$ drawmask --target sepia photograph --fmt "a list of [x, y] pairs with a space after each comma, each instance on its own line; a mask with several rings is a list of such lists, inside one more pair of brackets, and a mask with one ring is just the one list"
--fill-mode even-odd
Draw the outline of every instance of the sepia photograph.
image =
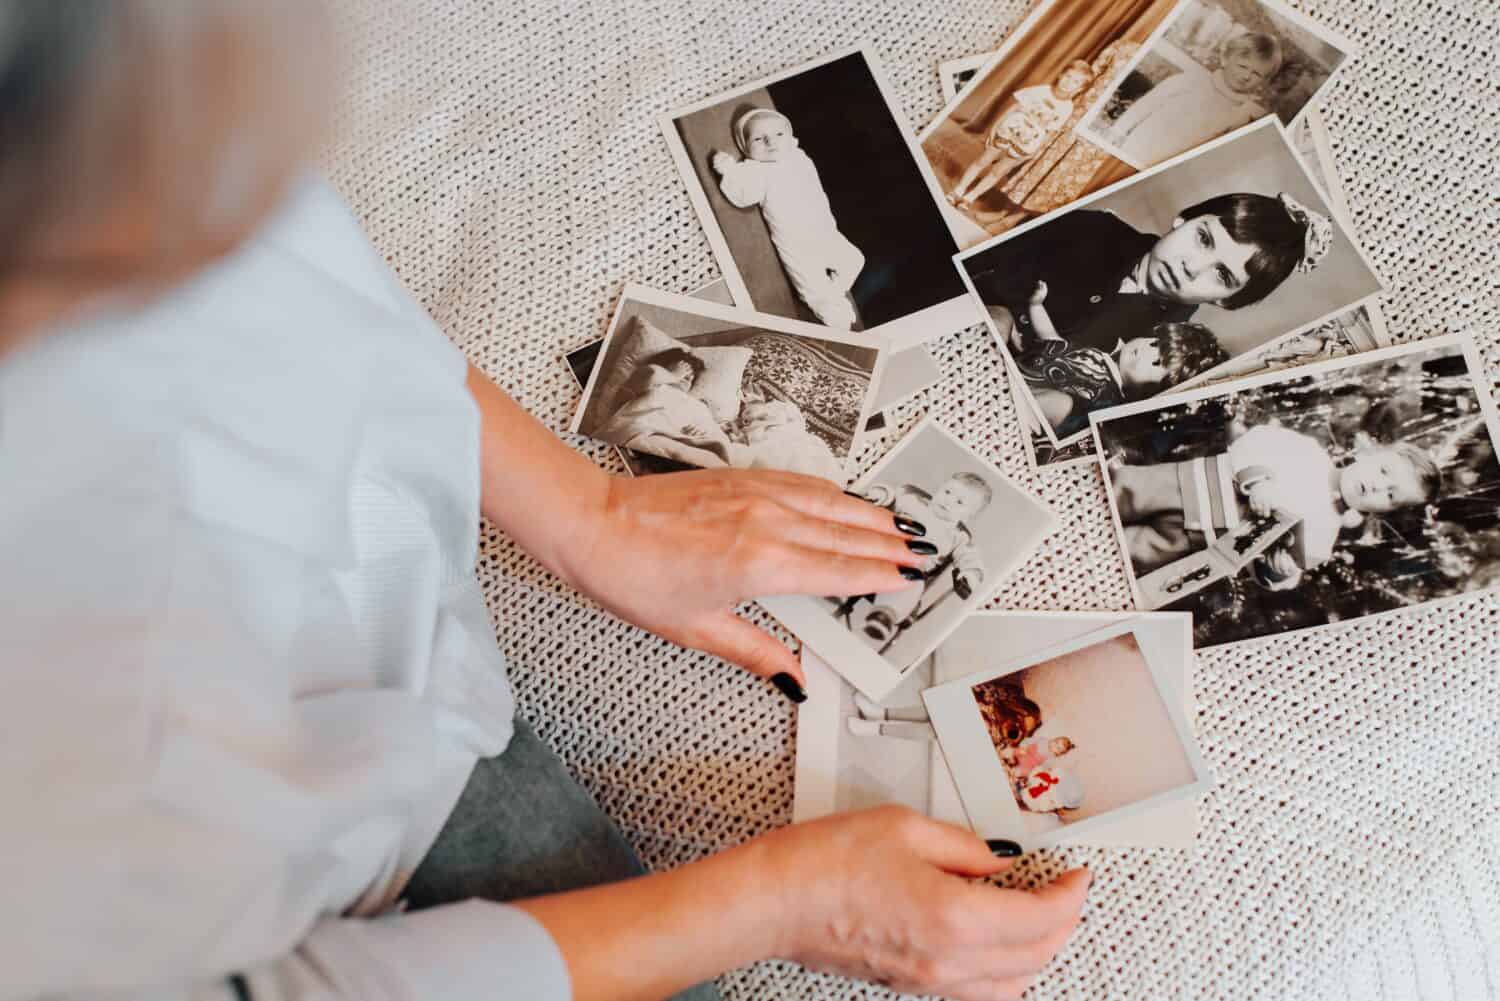
[[623, 293], [570, 429], [635, 453], [647, 454], [695, 468], [776, 469], [818, 476], [842, 484], [846, 481], [845, 464], [869, 415], [884, 358], [884, 342], [777, 317], [763, 316], [630, 284]]
[[950, 264], [958, 244], [941, 208], [941, 196], [870, 53], [857, 50], [835, 55], [663, 116], [659, 124], [737, 305], [761, 312], [818, 323], [846, 332], [875, 332], [900, 349], [963, 329], [979, 320]]
[[1042, 0], [921, 134], [921, 151], [940, 185], [961, 247], [969, 248], [1132, 175], [1133, 168], [1075, 131], [1085, 112], [1116, 84], [1136, 54], [1181, 0]]
[[1089, 413], [1207, 380], [1232, 360], [1319, 324], [1375, 296], [1382, 288], [1362, 249], [1336, 217], [1274, 120], [1267, 119], [959, 256], [960, 272], [986, 311], [986, 319], [1000, 347], [1009, 354], [1053, 444], [1063, 445], [1086, 435]]
[[[804, 650], [802, 661], [809, 699], [798, 707], [793, 812], [794, 823], [892, 802], [966, 828], [969, 824], [920, 696], [923, 690], [970, 674], [1000, 656], [1007, 660], [1037, 652], [1108, 627], [1131, 621], [1146, 643], [1161, 651], [1161, 663], [1169, 669], [1163, 693], [1191, 710], [1191, 617], [1179, 613], [982, 611], [970, 617], [882, 701], [871, 701], [842, 679], [815, 654]], [[1197, 803], [1183, 799], [1133, 817], [1102, 823], [1085, 839], [1091, 844], [1190, 848], [1198, 828]]]
[[1467, 338], [1445, 337], [1265, 375], [1095, 416], [1094, 430], [1114, 519], [1139, 608], [1191, 611], [1197, 646], [1210, 647], [1354, 620], [1485, 590], [1500, 582], [1500, 466], [1496, 459], [1495, 414], [1477, 352]]
[[1077, 128], [1079, 133], [1137, 169], [1145, 169], [1271, 114], [1289, 128], [1355, 53], [1349, 42], [1275, 0], [1186, 0], [1169, 18], [1164, 30], [1143, 46], [1122, 78], [1090, 106]]
[[[1179, 696], [1169, 681], [1182, 670], [1149, 635], [1128, 620], [1041, 651], [1010, 658], [923, 691], [922, 696], [961, 801], [975, 831], [983, 837], [1016, 840], [1028, 851], [1054, 844], [1072, 835], [1081, 839], [1112, 819], [1138, 818], [1169, 803], [1192, 802], [1212, 784]], [[1185, 639], [1186, 623], [1176, 626]]]
[[928, 655], [972, 610], [979, 608], [1056, 527], [1056, 517], [1039, 501], [929, 418], [919, 424], [850, 490], [923, 527], [921, 537], [931, 551], [920, 568], [923, 577], [903, 590], [879, 594], [817, 598], [777, 596], [758, 601], [806, 644], [870, 698], [880, 698], [899, 685], [910, 669]]

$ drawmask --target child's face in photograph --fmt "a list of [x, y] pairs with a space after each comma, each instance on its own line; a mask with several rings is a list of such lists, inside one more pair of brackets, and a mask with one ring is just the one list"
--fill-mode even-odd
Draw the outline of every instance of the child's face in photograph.
[[1156, 338], [1141, 337], [1124, 342], [1119, 353], [1118, 364], [1122, 378], [1126, 386], [1144, 386], [1162, 384], [1166, 379], [1168, 373], [1161, 361], [1159, 343]]
[[1172, 230], [1160, 238], [1148, 254], [1145, 282], [1148, 293], [1160, 299], [1185, 304], [1217, 303], [1231, 296], [1249, 281], [1248, 264], [1258, 250], [1255, 244], [1235, 242], [1216, 216], [1206, 215], [1192, 219], [1175, 221]]
[[1069, 752], [1074, 746], [1069, 738], [1063, 737], [1054, 738], [1049, 741], [1049, 750], [1052, 756], [1060, 756]]
[[758, 115], [746, 126], [746, 143], [750, 158], [760, 162], [776, 162], [794, 147], [795, 139], [783, 119], [770, 115]]
[[1399, 508], [1420, 505], [1426, 499], [1418, 473], [1410, 461], [1396, 450], [1386, 447], [1372, 447], [1358, 450], [1339, 473], [1339, 489], [1346, 506], [1364, 513], [1387, 513]]
[[1252, 52], [1246, 51], [1228, 55], [1223, 64], [1223, 74], [1225, 81], [1232, 90], [1242, 94], [1251, 94], [1260, 92], [1277, 67], [1275, 59], [1259, 57]]
[[1090, 75], [1078, 68], [1074, 67], [1065, 70], [1056, 83], [1054, 89], [1060, 96], [1070, 98], [1075, 96], [1087, 87], [1091, 79]]
[[758, 441], [784, 427], [795, 425], [798, 420], [784, 408], [768, 404], [748, 404], [742, 409], [740, 421], [741, 430], [747, 441]]
[[929, 503], [929, 508], [939, 517], [951, 522], [957, 522], [976, 514], [984, 505], [984, 499], [979, 490], [971, 485], [956, 479], [950, 479], [937, 492]]

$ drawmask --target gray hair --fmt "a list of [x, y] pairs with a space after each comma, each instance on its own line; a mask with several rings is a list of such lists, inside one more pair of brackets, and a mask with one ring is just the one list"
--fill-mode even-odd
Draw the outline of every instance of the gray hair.
[[193, 244], [220, 233], [229, 241], [270, 190], [278, 187], [320, 128], [328, 97], [320, 4], [306, 0], [5, 0], [0, 10], [0, 218], [6, 238], [0, 253], [0, 278], [29, 255], [57, 253], [45, 243], [60, 230], [82, 227], [129, 199], [143, 224], [141, 249], [149, 251]]

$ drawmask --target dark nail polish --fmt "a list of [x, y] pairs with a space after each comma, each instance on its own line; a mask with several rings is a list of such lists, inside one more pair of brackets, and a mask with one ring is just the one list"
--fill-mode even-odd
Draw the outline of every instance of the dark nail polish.
[[906, 545], [909, 550], [916, 554], [924, 556], [929, 556], [936, 555], [938, 551], [937, 546], [929, 542], [918, 540], [907, 540]]
[[919, 569], [903, 566], [898, 568], [902, 577], [909, 581], [915, 582], [924, 580], [925, 576]]
[[854, 491], [848, 490], [844, 490], [844, 494], [852, 498], [863, 500], [867, 500], [864, 496]]
[[787, 698], [794, 703], [800, 704], [806, 701], [807, 695], [803, 687], [794, 676], [786, 672], [775, 674], [770, 680], [772, 684]]
[[1022, 847], [1016, 842], [1004, 839], [989, 839], [985, 843], [995, 857], [1008, 858], [1018, 857], [1022, 855]]
[[927, 531], [924, 525], [909, 518], [898, 515], [893, 519], [898, 530], [906, 534], [920, 537], [925, 536]]

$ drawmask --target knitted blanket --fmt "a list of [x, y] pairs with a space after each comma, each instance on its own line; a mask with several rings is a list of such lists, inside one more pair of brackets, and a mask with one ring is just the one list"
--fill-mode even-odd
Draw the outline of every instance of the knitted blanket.
[[[656, 126], [656, 114], [847, 46], [867, 42], [885, 63], [910, 122], [925, 123], [942, 104], [935, 68], [939, 60], [992, 49], [1025, 12], [1022, 0], [338, 0], [350, 43], [346, 92], [325, 164], [403, 280], [462, 348], [544, 422], [563, 428], [579, 396], [561, 355], [600, 336], [626, 279], [687, 293], [718, 274]], [[1083, 862], [1097, 874], [1081, 930], [1028, 996], [1039, 999], [1483, 999], [1500, 997], [1500, 603], [1483, 595], [1440, 607], [1200, 656], [1195, 725], [1219, 784], [1202, 803], [1202, 832], [1192, 852], [1064, 848], [1024, 860], [1011, 878], [1023, 886]], [[524, 712], [656, 869], [677, 866], [789, 820], [794, 711], [773, 689], [717, 661], [682, 651], [611, 619], [491, 532], [479, 566]], [[1321, 102], [1356, 226], [1388, 287], [1387, 316], [1398, 341], [1463, 330], [1479, 333], [1492, 364], [1500, 364], [1495, 169], [1500, 160], [1500, 17], [1492, 0], [1303, 0], [1298, 7], [1356, 42], [1362, 51]], [[1130, 599], [1098, 472], [1090, 467], [1035, 476], [1026, 465], [1001, 357], [978, 327], [934, 342], [945, 382], [891, 411], [891, 426], [865, 446], [864, 467], [928, 412], [1047, 501], [1064, 526], [994, 599], [995, 608], [1124, 609]], [[890, 992], [771, 963], [723, 977], [726, 999], [887, 998]], [[574, 440], [595, 461], [619, 468], [607, 446]]]

